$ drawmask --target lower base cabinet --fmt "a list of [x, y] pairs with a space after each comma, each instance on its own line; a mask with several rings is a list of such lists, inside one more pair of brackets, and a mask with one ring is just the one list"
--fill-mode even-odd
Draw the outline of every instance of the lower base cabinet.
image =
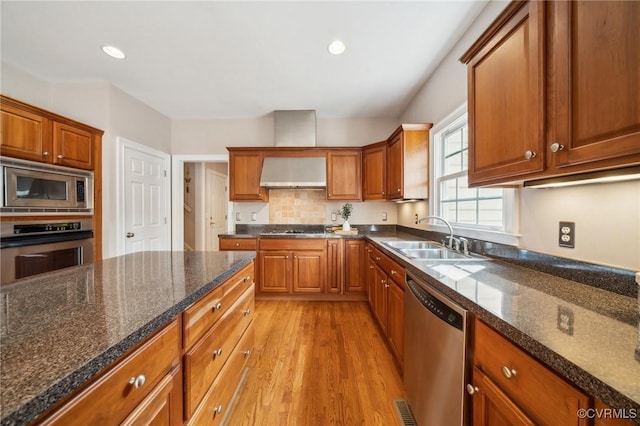
[[473, 372], [471, 384], [467, 387], [467, 391], [472, 394], [473, 425], [532, 425], [536, 424], [571, 425], [587, 426], [590, 419], [579, 418], [577, 414], [580, 409], [588, 409], [591, 405], [591, 398], [551, 371], [478, 319], [475, 323], [473, 338]]
[[34, 424], [45, 425], [152, 425], [156, 426], [195, 425], [218, 425], [228, 413], [233, 397], [243, 380], [247, 363], [254, 346], [253, 322], [255, 285], [254, 262], [251, 262], [209, 293], [187, 308], [182, 314], [182, 320], [174, 319], [64, 404]]

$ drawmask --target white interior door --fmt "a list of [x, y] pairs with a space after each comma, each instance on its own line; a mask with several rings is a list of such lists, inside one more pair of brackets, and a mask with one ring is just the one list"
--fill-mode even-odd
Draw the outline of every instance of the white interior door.
[[218, 235], [227, 232], [227, 205], [228, 201], [227, 192], [226, 176], [207, 168], [206, 170], [205, 199], [205, 213], [206, 245], [206, 249], [210, 251], [217, 251], [219, 248], [219, 240]]
[[135, 144], [124, 144], [123, 148], [124, 218], [124, 253], [152, 250], [170, 250], [170, 227], [168, 219], [170, 207], [168, 169], [169, 155]]

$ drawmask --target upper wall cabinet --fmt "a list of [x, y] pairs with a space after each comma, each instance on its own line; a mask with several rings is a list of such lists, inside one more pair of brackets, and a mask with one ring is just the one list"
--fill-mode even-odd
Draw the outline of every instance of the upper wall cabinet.
[[88, 170], [95, 170], [95, 156], [100, 154], [94, 151], [99, 148], [102, 132], [85, 125], [78, 123], [3, 96], [0, 98], [1, 104], [1, 124], [0, 155]]
[[469, 184], [473, 186], [522, 182], [527, 180], [640, 163], [640, 53], [636, 46], [640, 33], [640, 2], [575, 1], [559, 2], [512, 2], [460, 60], [468, 65], [469, 151]]
[[428, 199], [428, 155], [429, 129], [433, 126], [430, 124], [403, 124], [389, 137], [387, 151], [387, 200], [414, 199]]
[[363, 148], [363, 182], [362, 186], [363, 198], [366, 202], [370, 200], [382, 201], [386, 200], [386, 192], [387, 178], [386, 173], [387, 151], [387, 143], [385, 141], [367, 146]]
[[260, 186], [260, 180], [262, 169], [263, 157], [263, 153], [260, 151], [235, 150], [229, 147], [229, 176], [230, 187], [229, 196], [231, 201], [268, 201], [268, 191], [264, 188]]
[[341, 200], [358, 201], [362, 200], [362, 191], [361, 168], [362, 157], [361, 150], [339, 150], [327, 152], [327, 200]]

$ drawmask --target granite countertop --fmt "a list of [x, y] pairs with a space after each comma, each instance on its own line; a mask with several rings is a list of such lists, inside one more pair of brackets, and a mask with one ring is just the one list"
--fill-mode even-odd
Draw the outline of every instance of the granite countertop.
[[380, 243], [386, 240], [406, 239], [399, 234], [395, 237], [368, 237], [381, 249], [404, 265], [408, 274], [430, 285], [506, 336], [544, 364], [589, 394], [618, 409], [634, 410], [638, 417], [634, 420], [640, 423], [640, 295], [635, 298], [613, 293], [609, 291], [494, 259], [485, 261], [461, 262], [414, 261]]
[[160, 328], [190, 305], [251, 261], [255, 256], [255, 252], [230, 252], [144, 252], [131, 254], [18, 281], [0, 288], [0, 327], [1, 351], [0, 392], [2, 412], [1, 425], [16, 425], [27, 424], [51, 406], [94, 377], [113, 361]]

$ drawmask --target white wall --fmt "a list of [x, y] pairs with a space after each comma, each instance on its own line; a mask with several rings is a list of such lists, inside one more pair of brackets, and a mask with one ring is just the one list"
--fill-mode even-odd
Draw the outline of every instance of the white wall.
[[[533, 189], [520, 190], [520, 248], [576, 259], [640, 271], [640, 181], [623, 183], [583, 186], [549, 190]], [[436, 124], [467, 100], [467, 83], [466, 66], [459, 62], [459, 58], [501, 12], [507, 3], [491, 1], [485, 9], [428, 80], [401, 116], [401, 121], [427, 121]], [[426, 225], [414, 225], [414, 213], [426, 213], [429, 204], [425, 203], [403, 204], [398, 206], [398, 223], [407, 226], [424, 229]], [[572, 221], [576, 223], [576, 245], [575, 249], [559, 248], [558, 243], [558, 221]]]
[[169, 153], [171, 148], [171, 123], [169, 119], [146, 105], [105, 81], [70, 83], [51, 83], [2, 62], [2, 93], [23, 101], [100, 129], [104, 131], [102, 143], [103, 153], [103, 257], [107, 258], [117, 255], [117, 230], [116, 175], [117, 170], [116, 147], [116, 140], [118, 136], [143, 144], [164, 152]]

